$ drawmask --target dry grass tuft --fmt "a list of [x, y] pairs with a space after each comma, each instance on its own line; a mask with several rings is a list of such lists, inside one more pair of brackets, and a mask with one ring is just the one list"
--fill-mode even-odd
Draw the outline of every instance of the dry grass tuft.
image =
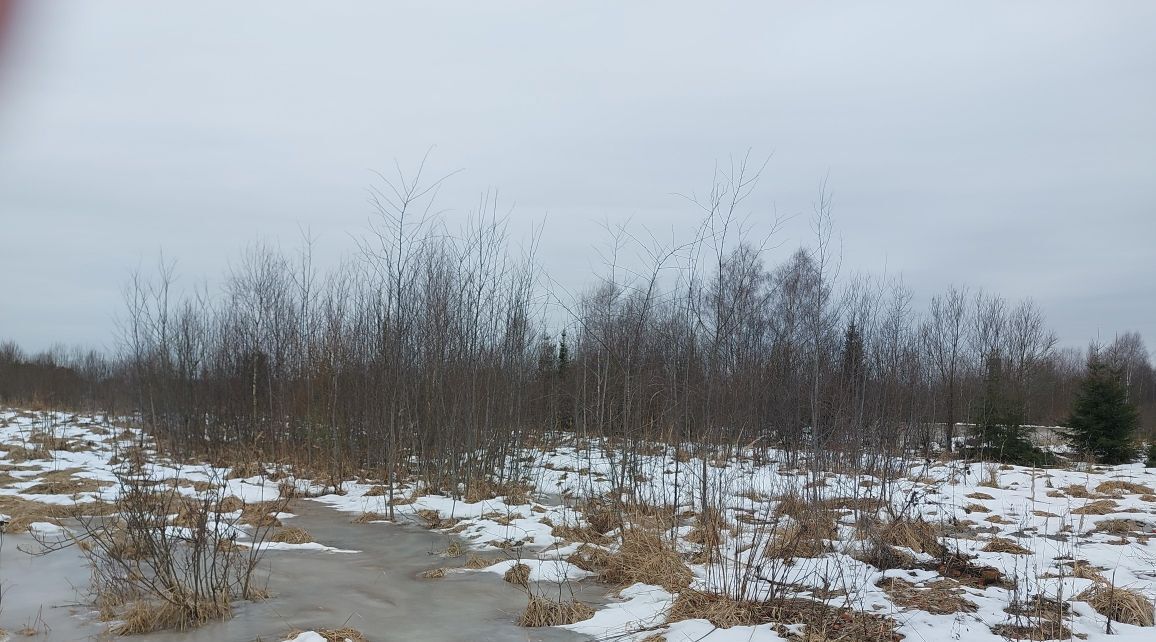
[[1140, 534], [1149, 526], [1145, 523], [1130, 519], [1109, 519], [1100, 521], [1095, 525], [1095, 531], [1099, 532], [1119, 535]]
[[70, 468], [50, 472], [43, 475], [39, 478], [39, 483], [19, 491], [24, 494], [74, 495], [80, 493], [92, 493], [99, 492], [103, 487], [111, 485], [111, 482], [101, 482], [93, 479], [73, 476], [73, 474], [82, 470], [78, 468]]
[[270, 541], [278, 543], [299, 544], [309, 543], [313, 541], [312, 537], [306, 530], [299, 528], [284, 528], [276, 531], [269, 537]]
[[1077, 560], [1071, 564], [1071, 575], [1078, 578], [1090, 580], [1098, 583], [1105, 581], [1101, 573], [1101, 569], [1083, 560]]
[[519, 586], [525, 587], [529, 585], [530, 567], [522, 563], [517, 563], [507, 570], [503, 577], [504, 581]]
[[619, 548], [606, 559], [606, 563], [600, 574], [601, 579], [611, 583], [625, 586], [640, 582], [661, 586], [669, 591], [674, 592], [686, 588], [692, 579], [692, 574], [671, 544], [653, 532], [636, 528], [624, 530]]
[[1004, 624], [991, 627], [992, 632], [1009, 640], [1030, 640], [1034, 642], [1042, 642], [1048, 640], [1071, 640], [1073, 633], [1059, 622], [1048, 620], [1040, 620], [1029, 626], [1024, 625]]
[[227, 600], [222, 599], [215, 602], [203, 602], [196, 604], [182, 605], [171, 602], [155, 603], [141, 601], [133, 602], [119, 619], [119, 623], [110, 630], [114, 635], [132, 635], [170, 629], [184, 629], [199, 626], [209, 621], [227, 618], [231, 612], [231, 607]]
[[986, 552], [1006, 553], [1020, 555], [1026, 555], [1031, 553], [1030, 550], [1009, 539], [997, 537], [990, 541], [982, 550]]
[[376, 512], [369, 511], [363, 513], [351, 521], [351, 523], [360, 524], [365, 524], [376, 521], [383, 521], [387, 520], [387, 516], [381, 514]]
[[0, 512], [9, 516], [9, 521], [3, 528], [4, 533], [25, 533], [33, 522], [44, 522], [57, 524], [59, 520], [81, 514], [102, 514], [109, 511], [108, 506], [102, 502], [93, 502], [70, 506], [55, 504], [49, 504], [25, 499], [15, 495], [1, 495], [0, 500]]
[[442, 518], [439, 512], [433, 509], [419, 509], [416, 514], [424, 523], [427, 528], [432, 529], [439, 529], [450, 528], [456, 525], [459, 520], [452, 518]]
[[27, 448], [17, 445], [5, 445], [4, 447], [7, 451], [5, 460], [12, 463], [17, 463], [32, 460], [44, 460], [51, 459], [51, 453], [41, 446], [36, 446], [31, 448]]
[[1061, 490], [1069, 496], [1075, 498], [1093, 499], [1098, 496], [1091, 492], [1086, 487], [1076, 484], [1071, 484]]
[[1098, 613], [1115, 621], [1138, 626], [1153, 626], [1155, 613], [1152, 602], [1146, 598], [1144, 594], [1130, 589], [1110, 586], [1106, 584], [1096, 584], [1076, 595], [1074, 599], [1087, 602]]
[[443, 567], [437, 567], [439, 568], [429, 569], [424, 571], [419, 574], [419, 577], [425, 579], [439, 579], [444, 577], [446, 573], [446, 569]]
[[914, 569], [918, 565], [915, 557], [897, 548], [876, 541], [851, 555], [855, 559], [871, 565], [880, 570], [901, 569]]
[[1098, 499], [1090, 502], [1084, 506], [1073, 510], [1071, 513], [1081, 515], [1103, 515], [1112, 513], [1117, 511], [1118, 506], [1115, 501], [1107, 499]]
[[[888, 617], [830, 607], [816, 600], [790, 599], [767, 603], [734, 600], [727, 597], [688, 589], [679, 593], [668, 617], [668, 623], [689, 619], [706, 619], [719, 628], [775, 622], [780, 625], [775, 631], [782, 637], [799, 642], [896, 642], [903, 637], [895, 633], [896, 623]], [[789, 633], [784, 625], [805, 624], [802, 635]]]
[[610, 562], [610, 553], [602, 547], [583, 544], [573, 553], [564, 560], [584, 570], [592, 572], [600, 572], [607, 568]]
[[226, 477], [228, 479], [234, 479], [256, 477], [267, 477], [267, 472], [259, 462], [247, 460], [238, 463], [230, 468], [230, 470]]
[[686, 536], [686, 541], [700, 546], [700, 550], [691, 561], [697, 564], [706, 564], [713, 561], [718, 551], [722, 538], [722, 530], [728, 526], [720, 511], [713, 509], [706, 509], [697, 516], [696, 525]]
[[358, 630], [348, 627], [344, 627], [339, 629], [321, 629], [315, 632], [328, 642], [368, 642], [366, 637]]
[[239, 498], [233, 495], [229, 495], [220, 500], [217, 504], [216, 511], [220, 513], [229, 513], [241, 510], [245, 507], [245, 502]]
[[687, 589], [679, 592], [667, 617], [667, 623], [696, 619], [704, 619], [721, 628], [729, 628], [734, 626], [753, 625], [766, 621], [766, 610], [763, 604], [749, 601], [738, 601], [724, 595], [709, 593], [693, 589]]
[[818, 557], [830, 551], [831, 547], [828, 541], [834, 534], [834, 521], [827, 524], [812, 520], [801, 524], [796, 523], [776, 528], [766, 545], [764, 552], [765, 557], [782, 559], [805, 558], [813, 558]]
[[573, 526], [564, 524], [552, 526], [551, 535], [572, 542], [587, 542], [591, 543], [604, 544], [610, 542], [610, 538], [605, 535], [592, 526]]
[[464, 565], [465, 568], [476, 570], [486, 568], [501, 561], [500, 559], [483, 557], [476, 555], [470, 555], [467, 559]]
[[481, 479], [469, 484], [463, 498], [468, 504], [493, 499], [501, 495], [507, 504], [512, 506], [529, 504], [532, 487], [528, 482], [514, 481], [499, 483], [489, 479]]
[[1144, 495], [1151, 495], [1156, 492], [1152, 488], [1145, 485], [1127, 481], [1119, 480], [1110, 480], [1101, 483], [1095, 487], [1095, 492], [1105, 494], [1114, 493], [1126, 493]]
[[940, 541], [938, 532], [935, 526], [921, 519], [899, 518], [884, 525], [878, 532], [879, 542], [891, 546], [905, 547], [921, 553], [925, 553], [938, 557], [946, 554], [946, 549]]
[[369, 497], [374, 497], [383, 496], [387, 494], [387, 490], [385, 486], [381, 485], [377, 485], [372, 487], [365, 492], [364, 496]]
[[590, 606], [576, 600], [558, 602], [539, 596], [534, 596], [529, 599], [528, 604], [518, 620], [518, 625], [524, 627], [534, 627], [557, 626], [571, 624], [593, 617], [594, 609]]
[[964, 592], [958, 583], [951, 580], [938, 580], [921, 587], [896, 576], [881, 579], [877, 586], [885, 591], [896, 605], [907, 608], [914, 608], [934, 614], [972, 613], [978, 609], [977, 605], [963, 597]]
[[964, 584], [979, 588], [985, 588], [989, 586], [998, 586], [1006, 588], [1011, 587], [999, 569], [992, 567], [973, 564], [969, 558], [960, 554], [944, 555], [936, 568], [937, 572], [947, 578], [954, 579]]
[[993, 500], [996, 498], [990, 494], [983, 492], [977, 491], [966, 495], [967, 498], [977, 500]]

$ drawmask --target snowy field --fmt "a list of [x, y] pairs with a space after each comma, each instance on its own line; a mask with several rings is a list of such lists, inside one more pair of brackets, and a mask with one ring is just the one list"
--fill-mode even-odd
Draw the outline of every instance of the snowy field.
[[[292, 495], [294, 502], [315, 501], [389, 537], [389, 515], [461, 538], [425, 576], [430, 583], [455, 574], [497, 574], [525, 593], [563, 602], [594, 587], [606, 597], [565, 629], [599, 639], [700, 642], [863, 639], [864, 631], [876, 631], [876, 639], [952, 639], [973, 641], [1025, 639], [1151, 640], [1151, 608], [1156, 595], [1156, 474], [1138, 465], [1044, 469], [946, 461], [920, 462], [887, 479], [850, 472], [804, 472], [752, 453], [707, 462], [654, 445], [631, 464], [629, 490], [618, 487], [624, 471], [599, 442], [567, 439], [521, 457], [523, 478], [457, 499], [427, 492], [417, 483], [389, 490], [374, 482], [349, 480], [335, 490], [267, 467], [246, 478], [203, 464], [178, 464], [157, 458], [138, 433], [90, 416], [0, 411], [0, 506], [10, 534], [29, 531], [43, 538], [64, 538], [71, 515], [118, 500], [117, 470], [134, 444], [145, 444], [148, 476], [195, 500], [210, 493], [239, 500], [224, 516], [221, 536], [244, 546], [252, 531], [242, 520], [244, 507]], [[272, 549], [343, 553], [324, 542], [278, 542], [267, 539], [260, 545]], [[310, 642], [333, 639], [333, 632], [297, 631], [282, 639]], [[717, 499], [716, 508], [703, 510], [696, 498], [701, 487]], [[386, 639], [385, 632], [363, 631], [366, 640]], [[292, 525], [292, 511], [271, 516]], [[799, 604], [821, 604], [821, 614], [804, 609]], [[639, 549], [658, 542], [670, 550]]]

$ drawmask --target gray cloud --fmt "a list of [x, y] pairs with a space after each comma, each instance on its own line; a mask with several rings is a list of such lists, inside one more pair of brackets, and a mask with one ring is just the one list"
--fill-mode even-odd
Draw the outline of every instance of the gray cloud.
[[[713, 164], [748, 149], [773, 156], [750, 214], [757, 224], [779, 214], [807, 213], [820, 180], [829, 174], [847, 268], [898, 273], [924, 296], [957, 282], [1037, 300], [1067, 345], [1133, 328], [1156, 342], [1156, 287], [1153, 283], [1156, 179], [1156, 7], [1148, 3], [969, 3], [954, 8], [918, 3], [891, 6], [643, 3], [548, 7], [532, 3], [433, 5], [426, 3], [213, 3], [184, 6], [140, 1], [116, 3], [29, 2], [0, 81], [0, 279], [0, 334], [37, 349], [56, 341], [107, 346], [126, 272], [165, 249], [188, 280], [219, 274], [240, 247], [258, 237], [292, 245], [300, 225], [312, 228], [329, 258], [350, 249], [348, 233], [364, 228], [370, 170], [415, 163], [432, 144], [437, 172], [463, 168], [441, 194], [451, 218], [461, 218], [487, 187], [500, 188], [518, 237], [546, 217], [540, 255], [553, 275], [570, 288], [588, 280], [602, 221], [631, 220], [663, 233], [688, 231], [696, 213], [673, 193], [707, 189]], [[797, 217], [783, 230], [781, 254], [808, 238], [805, 220]]]

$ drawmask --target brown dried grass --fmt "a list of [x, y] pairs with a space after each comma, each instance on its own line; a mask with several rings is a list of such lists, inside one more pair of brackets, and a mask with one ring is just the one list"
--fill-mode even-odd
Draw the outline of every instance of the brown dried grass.
[[529, 585], [530, 567], [522, 563], [516, 563], [507, 570], [503, 577], [504, 581], [519, 586], [525, 587]]
[[691, 589], [686, 589], [678, 592], [667, 618], [667, 624], [692, 619], [705, 619], [720, 628], [760, 624], [766, 621], [766, 607], [762, 603], [736, 600], [724, 595]]
[[1149, 526], [1136, 520], [1115, 518], [1097, 522], [1094, 531], [1119, 535], [1140, 534]]
[[1100, 483], [1094, 490], [1098, 493], [1108, 494], [1113, 493], [1124, 493], [1146, 495], [1151, 495], [1156, 492], [1150, 487], [1145, 485], [1123, 480], [1111, 480]]
[[1074, 596], [1075, 600], [1087, 602], [1098, 613], [1115, 621], [1138, 626], [1153, 626], [1156, 612], [1151, 601], [1140, 591], [1099, 583]]
[[416, 512], [417, 517], [424, 522], [425, 526], [430, 529], [439, 529], [450, 528], [458, 524], [459, 520], [454, 518], [442, 518], [439, 512], [433, 509], [421, 509]]
[[963, 597], [964, 591], [958, 582], [944, 579], [931, 582], [924, 586], [918, 586], [899, 577], [888, 577], [879, 581], [877, 586], [885, 591], [894, 603], [901, 607], [918, 609], [933, 614], [971, 613], [977, 611], [978, 606]]
[[540, 596], [531, 596], [523, 612], [518, 619], [518, 625], [524, 627], [534, 627], [557, 626], [571, 624], [593, 617], [594, 609], [590, 606], [576, 600], [556, 601]]
[[36, 446], [31, 448], [27, 448], [19, 445], [5, 445], [4, 447], [7, 451], [5, 458], [6, 461], [16, 463], [33, 460], [44, 460], [51, 459], [51, 455], [49, 451], [41, 446]]
[[387, 516], [376, 512], [368, 511], [361, 514], [350, 522], [352, 523], [359, 524], [365, 524], [377, 521], [387, 521]]
[[599, 574], [602, 580], [613, 584], [627, 586], [639, 582], [660, 586], [672, 592], [687, 588], [693, 576], [671, 543], [652, 531], [638, 528], [625, 529], [622, 535], [622, 540], [617, 550], [608, 556], [605, 566]]
[[[336, 629], [321, 629], [314, 631], [328, 642], [368, 642], [368, 639], [358, 630], [348, 627]], [[293, 637], [301, 633], [297, 632], [290, 635]]]
[[164, 630], [177, 629], [184, 630], [202, 625], [209, 621], [228, 618], [231, 613], [231, 606], [227, 600], [221, 599], [214, 602], [205, 601], [195, 604], [179, 604], [171, 602], [156, 603], [141, 601], [132, 602], [125, 611], [118, 616], [119, 623], [112, 628], [111, 632], [116, 635], [132, 635]]
[[464, 565], [464, 568], [476, 570], [486, 568], [503, 560], [495, 558], [491, 558], [475, 555], [470, 555], [467, 559]]
[[93, 502], [102, 506], [88, 506], [81, 504], [74, 506], [51, 504], [29, 500], [13, 495], [1, 495], [0, 500], [0, 512], [8, 515], [10, 520], [3, 528], [4, 533], [22, 533], [27, 531], [31, 523], [38, 522], [44, 522], [58, 524], [60, 520], [80, 514], [88, 514], [89, 509], [95, 514], [103, 512], [104, 504]]
[[692, 562], [698, 564], [707, 564], [714, 560], [722, 540], [722, 530], [728, 526], [721, 512], [715, 509], [705, 509], [697, 517], [695, 526], [685, 537], [686, 541], [700, 546], [699, 552], [692, 558]]
[[582, 526], [575, 526], [565, 524], [553, 526], [551, 532], [553, 536], [572, 542], [584, 542], [602, 544], [609, 543], [611, 539], [593, 527], [588, 525]]
[[1018, 555], [1026, 555], [1031, 553], [1030, 550], [1009, 539], [997, 537], [989, 541], [986, 546], [980, 549], [986, 552], [1008, 553]]
[[38, 494], [71, 495], [84, 492], [99, 492], [101, 488], [111, 485], [111, 482], [101, 482], [93, 479], [73, 476], [75, 473], [82, 472], [82, 468], [69, 468], [49, 472], [42, 475], [38, 478], [39, 483], [19, 491], [23, 494]]
[[600, 573], [609, 565], [610, 553], [602, 547], [585, 544], [583, 544], [573, 553], [568, 556], [565, 561], [587, 571]]
[[291, 527], [277, 530], [269, 537], [270, 541], [278, 543], [301, 544], [312, 542], [313, 540], [312, 536], [304, 529]]
[[1073, 510], [1071, 513], [1081, 515], [1103, 515], [1117, 512], [1118, 505], [1115, 501], [1108, 499], [1100, 499], [1089, 502], [1084, 506]]
[[921, 519], [899, 518], [886, 523], [879, 529], [878, 534], [879, 541], [886, 545], [904, 547], [911, 549], [917, 552], [924, 553], [939, 557], [946, 553], [946, 549], [939, 539], [939, 533], [935, 526]]
[[220, 513], [229, 513], [241, 510], [245, 507], [245, 502], [239, 498], [233, 495], [229, 495], [220, 500], [217, 504], [216, 511]]
[[1068, 640], [1073, 639], [1073, 633], [1059, 622], [1048, 620], [1040, 620], [1030, 625], [1001, 624], [991, 627], [992, 633], [999, 635], [1009, 640], [1030, 640], [1034, 642], [1042, 642], [1048, 640]]

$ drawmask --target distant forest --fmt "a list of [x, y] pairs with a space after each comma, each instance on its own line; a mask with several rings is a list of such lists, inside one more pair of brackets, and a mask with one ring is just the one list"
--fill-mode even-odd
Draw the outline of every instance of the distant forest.
[[177, 453], [226, 457], [254, 454], [333, 468], [415, 472], [450, 483], [505, 467], [517, 450], [556, 430], [613, 439], [627, 445], [649, 442], [780, 449], [820, 464], [849, 456], [930, 455], [983, 438], [968, 425], [992, 421], [991, 408], [1001, 407], [998, 424], [1064, 424], [1091, 352], [1109, 363], [1122, 378], [1148, 437], [1156, 428], [1156, 375], [1141, 336], [1126, 332], [1105, 345], [1060, 349], [1039, 308], [1031, 300], [1009, 301], [994, 293], [955, 286], [931, 298], [927, 309], [914, 309], [912, 292], [899, 280], [843, 273], [833, 236], [829, 200], [820, 195], [812, 216], [813, 241], [772, 264], [764, 243], [752, 241], [740, 214], [758, 175], [742, 165], [717, 180], [709, 196], [699, 201], [703, 224], [684, 244], [667, 244], [611, 227], [601, 269], [581, 294], [561, 297], [538, 267], [532, 251], [516, 250], [492, 203], [460, 230], [451, 230], [431, 205], [435, 189], [417, 179], [388, 183], [376, 194], [373, 224], [339, 268], [323, 272], [315, 267], [309, 241], [292, 254], [258, 245], [245, 251], [217, 291], [176, 292], [172, 266], [133, 277], [126, 287], [123, 321], [116, 354], [59, 350], [29, 356], [11, 342], [0, 347], [0, 401], [137, 414], [149, 429]]

